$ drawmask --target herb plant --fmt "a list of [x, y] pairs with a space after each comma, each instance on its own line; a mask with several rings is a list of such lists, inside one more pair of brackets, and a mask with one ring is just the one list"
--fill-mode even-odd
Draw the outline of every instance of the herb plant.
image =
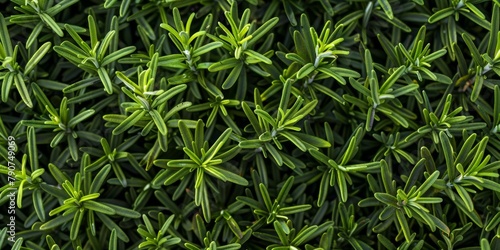
[[363, 0], [351, 1], [329, 0], [135, 0], [0, 0], [0, 208], [0, 249], [184, 249], [195, 250], [374, 249], [500, 249], [500, 2], [496, 0], [449, 0], [437, 1]]

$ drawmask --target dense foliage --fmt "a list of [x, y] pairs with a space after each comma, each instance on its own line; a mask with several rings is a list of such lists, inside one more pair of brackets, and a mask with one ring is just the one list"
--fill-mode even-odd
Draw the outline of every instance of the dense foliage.
[[0, 203], [2, 207], [0, 249], [277, 249], [500, 249], [500, 1], [483, 0], [402, 1], [396, 0], [95, 0], [0, 0]]

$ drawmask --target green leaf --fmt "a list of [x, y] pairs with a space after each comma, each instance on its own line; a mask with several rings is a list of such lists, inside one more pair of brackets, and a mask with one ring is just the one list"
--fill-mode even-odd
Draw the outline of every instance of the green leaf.
[[110, 236], [108, 248], [110, 250], [118, 250], [117, 240], [117, 236], [116, 229], [113, 229]]
[[393, 196], [389, 194], [383, 193], [376, 193], [375, 192], [374, 197], [381, 202], [386, 204], [392, 206], [396, 207], [398, 202], [396, 198], [396, 197]]
[[64, 182], [69, 181], [67, 174], [63, 173], [57, 166], [51, 163], [50, 162], [48, 166], [51, 174], [55, 179], [59, 185], [62, 185]]
[[415, 192], [420, 192], [423, 194], [432, 186], [439, 176], [439, 171], [434, 171], [436, 172], [433, 172]]
[[4, 78], [2, 82], [1, 92], [2, 96], [2, 98], [1, 98], [3, 102], [7, 102], [9, 98], [10, 88], [11, 90], [12, 85], [14, 82], [14, 78], [16, 78], [16, 74], [15, 73], [7, 72], [4, 76]]
[[307, 76], [311, 73], [316, 69], [312, 63], [309, 63], [305, 65], [297, 72], [296, 78], [297, 76], [297, 79], [301, 79]]
[[484, 238], [482, 238], [480, 242], [480, 249], [483, 250], [489, 250], [491, 249], [490, 244], [488, 241], [488, 239]]
[[43, 22], [59, 36], [63, 38], [64, 34], [58, 25], [53, 18], [46, 13], [45, 13], [41, 12], [43, 13], [38, 13], [39, 16]]
[[153, 120], [156, 125], [156, 126], [161, 134], [166, 135], [168, 130], [167, 131], [167, 127], [163, 119], [157, 110], [153, 109], [154, 110], [149, 111], [149, 114]]
[[278, 124], [276, 122], [274, 118], [269, 115], [269, 113], [263, 110], [259, 107], [257, 107], [254, 112], [255, 112], [256, 115], [263, 120], [268, 123], [271, 127], [276, 128]]
[[285, 58], [290, 59], [288, 60], [294, 61], [298, 63], [303, 65], [307, 64], [307, 62], [297, 54], [295, 53], [287, 53], [285, 56]]
[[211, 160], [226, 143], [229, 139], [232, 134], [232, 130], [233, 129], [229, 128], [225, 130], [214, 143], [206, 152], [205, 156], [203, 158], [204, 161], [208, 161]]
[[141, 89], [137, 84], [132, 81], [123, 73], [118, 71], [117, 73], [116, 71], [116, 76], [131, 90], [135, 92], [138, 91], [142, 90]]
[[394, 17], [391, 19], [379, 12], [373, 12], [374, 15], [383, 19], [389, 23], [400, 29], [405, 32], [411, 32], [412, 30], [409, 26], [404, 23], [399, 19], [395, 17]]
[[[474, 13], [466, 12], [461, 12], [461, 14], [478, 25], [488, 30], [490, 29], [491, 25], [488, 21], [484, 19], [484, 14], [483, 17], [480, 17]], [[479, 12], [480, 14], [480, 11], [476, 11]]]
[[396, 208], [397, 207], [391, 206], [386, 206], [379, 215], [379, 220], [384, 221], [389, 219], [394, 216], [394, 215]]
[[289, 243], [288, 237], [282, 227], [280, 222], [278, 221], [274, 221], [273, 226], [274, 224], [275, 232], [277, 233], [280, 240], [282, 244], [286, 245], [290, 244]]
[[[337, 177], [336, 183], [337, 183], [339, 191], [340, 191], [340, 197], [342, 202], [347, 202], [349, 194], [348, 193], [346, 180], [345, 173], [341, 171], [337, 171], [336, 175]], [[331, 178], [333, 178], [332, 176]], [[330, 184], [332, 184], [331, 182]]]
[[381, 234], [377, 234], [377, 238], [380, 243], [387, 249], [391, 250], [395, 250], [397, 249], [392, 243], [392, 242], [383, 235]]
[[393, 19], [394, 17], [393, 13], [392, 8], [388, 0], [377, 0], [378, 3], [382, 8], [389, 19]]
[[29, 93], [23, 78], [20, 73], [18, 73], [14, 75], [14, 82], [17, 89], [23, 101], [29, 108], [33, 108], [33, 104], [30, 97], [30, 93]]
[[319, 150], [310, 148], [308, 150], [309, 152], [313, 157], [327, 166], [329, 166], [330, 165], [329, 160], [330, 160], [329, 157], [320, 152]]
[[131, 127], [133, 126], [145, 115], [146, 111], [144, 110], [136, 110], [121, 123], [113, 130], [113, 135], [118, 135], [125, 132], [126, 131]]
[[452, 146], [445, 132], [441, 132], [440, 131], [439, 136], [443, 150], [443, 154], [446, 161], [447, 171], [447, 173], [450, 179], [455, 178], [456, 174], [453, 157], [453, 153]]
[[483, 65], [483, 61], [481, 57], [478, 49], [475, 45], [471, 37], [467, 33], [463, 33], [462, 36], [463, 39], [470, 51], [470, 54], [472, 57], [477, 66], [481, 66]]
[[68, 126], [72, 128], [73, 127], [85, 120], [91, 117], [95, 112], [93, 109], [91, 109], [82, 112], [70, 119], [68, 123]]
[[111, 80], [106, 70], [102, 67], [101, 67], [97, 69], [97, 72], [106, 92], [109, 94], [112, 94], [113, 92], [113, 85]]
[[406, 67], [403, 65], [396, 69], [386, 80], [382, 85], [379, 92], [384, 94], [385, 93], [389, 92], [388, 91], [399, 78], [405, 73]]
[[288, 207], [284, 207], [279, 210], [280, 212], [280, 214], [285, 215], [294, 214], [306, 211], [312, 208], [313, 207], [309, 204], [305, 204], [303, 205], [297, 205]]
[[122, 229], [121, 227], [116, 224], [116, 223], [107, 216], [103, 214], [99, 213], [95, 213], [99, 218], [102, 222], [104, 226], [105, 226], [110, 230], [116, 230], [118, 238], [125, 242], [128, 242], [129, 240], [128, 236], [127, 235]]
[[447, 7], [436, 12], [432, 15], [429, 17], [428, 22], [430, 23], [434, 23], [450, 16], [454, 14], [455, 13], [455, 9], [452, 7]]
[[242, 102], [242, 108], [250, 123], [254, 129], [257, 134], [262, 134], [263, 132], [261, 127], [259, 121], [246, 102]]
[[450, 235], [450, 230], [446, 224], [442, 221], [432, 214], [428, 214], [430, 218], [436, 226], [439, 229], [448, 235]]
[[483, 187], [494, 191], [496, 192], [500, 192], [500, 184], [494, 181], [487, 179], [482, 179], [483, 182], [481, 184]]
[[67, 222], [68, 222], [74, 218], [74, 213], [71, 213], [60, 216], [57, 216], [57, 217], [41, 225], [40, 228], [42, 230], [46, 230], [55, 228]]
[[33, 206], [38, 217], [42, 222], [45, 222], [46, 221], [46, 217], [45, 208], [43, 203], [42, 194], [42, 189], [37, 189], [33, 190], [32, 198], [33, 202]]
[[40, 186], [42, 190], [53, 196], [63, 200], [68, 198], [68, 196], [64, 190], [58, 188], [51, 185], [45, 183], [41, 183]]
[[99, 193], [100, 190], [103, 183], [105, 182], [108, 175], [111, 169], [111, 168], [110, 164], [107, 164], [99, 171], [92, 181], [89, 191], [89, 193]]
[[51, 42], [46, 42], [36, 51], [26, 64], [24, 72], [25, 75], [29, 74], [40, 61], [50, 49], [51, 47]]
[[99, 202], [109, 207], [114, 210], [116, 215], [122, 216], [124, 217], [136, 219], [141, 217], [141, 214], [138, 212], [124, 207], [120, 205], [110, 204], [112, 203]]
[[399, 88], [389, 93], [395, 98], [404, 95], [408, 95], [416, 90], [420, 89], [418, 84], [410, 84]]
[[202, 197], [201, 204], [202, 208], [203, 216], [206, 222], [210, 222], [211, 218], [210, 205], [209, 198], [205, 182], [202, 182], [202, 184], [199, 190], [199, 194], [200, 193]]
[[275, 161], [278, 165], [278, 166], [282, 166], [283, 164], [283, 159], [281, 155], [277, 149], [272, 145], [268, 143], [265, 143], [264, 145], [265, 149], [269, 152], [271, 156]]
[[[126, 56], [132, 53], [136, 50], [136, 47], [134, 46], [129, 46], [113, 52], [103, 58], [100, 64], [101, 67], [103, 67], [111, 63], [116, 61], [121, 58]], [[117, 74], [119, 73], [118, 71]]]
[[352, 158], [358, 150], [358, 146], [360, 142], [360, 140], [363, 136], [364, 134], [361, 127], [358, 127], [351, 139], [343, 155], [340, 165], [346, 165]]
[[377, 37], [383, 49], [392, 63], [396, 64], [399, 63], [399, 60], [396, 54], [395, 46], [382, 34], [377, 34]]
[[[226, 89], [230, 89], [238, 79], [243, 69], [243, 64], [244, 63], [240, 62], [236, 64], [229, 74], [226, 79], [222, 84], [222, 88], [226, 90]], [[210, 68], [209, 69], [210, 71]]]
[[247, 46], [250, 47], [252, 47], [255, 43], [259, 41], [260, 38], [264, 36], [278, 23], [279, 19], [278, 17], [274, 17], [270, 19], [269, 19], [251, 34], [252, 35], [252, 39], [251, 39], [247, 42]]
[[500, 212], [497, 212], [493, 218], [489, 221], [485, 228], [486, 231], [490, 231], [496, 228], [497, 226], [500, 222]]
[[178, 85], [168, 89], [168, 90], [161, 94], [157, 97], [156, 98], [151, 105], [151, 106], [156, 108], [157, 107], [162, 104], [166, 102], [175, 96], [183, 92], [187, 87], [187, 85], [185, 84], [182, 84]]
[[358, 91], [360, 93], [367, 97], [369, 97], [371, 96], [371, 92], [370, 91], [367, 87], [363, 86], [363, 85], [353, 78], [352, 77], [348, 79], [352, 87]]
[[88, 15], [87, 22], [88, 20], [89, 31], [91, 43], [90, 44], [91, 48], [95, 48], [96, 47], [98, 42], [98, 38], [96, 24], [92, 15]]
[[78, 236], [79, 230], [80, 229], [83, 218], [85, 211], [84, 209], [77, 209], [74, 216], [72, 224], [70, 230], [70, 239], [72, 240], [76, 240]]
[[241, 64], [241, 61], [235, 58], [228, 58], [216, 63], [214, 63], [207, 69], [211, 72], [215, 72], [232, 68], [236, 67], [237, 65]]
[[272, 211], [272, 203], [267, 189], [263, 183], [260, 183], [259, 186], [259, 190], [261, 194], [261, 196], [263, 200], [266, 207], [267, 211]]
[[310, 135], [304, 133], [296, 132], [288, 132], [293, 135], [297, 137], [304, 142], [310, 144], [315, 147], [322, 148], [326, 148], [331, 147], [331, 144], [327, 141], [318, 137]]
[[248, 186], [248, 182], [246, 179], [239, 175], [233, 173], [227, 170], [217, 167], [211, 166], [211, 167], [204, 168], [207, 172], [215, 177], [222, 179], [223, 181], [227, 181], [243, 186]]
[[321, 179], [318, 197], [317, 205], [318, 207], [322, 207], [326, 199], [329, 187], [331, 186], [329, 185], [330, 179], [330, 175], [328, 172], [324, 172]]
[[402, 230], [406, 240], [406, 242], [410, 242], [411, 236], [410, 228], [406, 219], [402, 211], [400, 210], [396, 210], [396, 215], [398, 223], [399, 222], [401, 229]]
[[240, 141], [238, 145], [239, 147], [247, 149], [255, 149], [259, 148], [263, 146], [263, 142], [259, 139], [254, 139], [252, 140], [248, 140]]
[[[500, 124], [500, 88], [499, 86], [495, 86], [494, 89], [494, 98], [493, 121], [493, 125], [495, 126], [499, 126]], [[492, 130], [496, 131], [497, 127], [496, 127]]]
[[480, 94], [481, 89], [484, 82], [484, 77], [481, 75], [479, 74], [482, 72], [478, 71], [475, 77], [474, 86], [473, 90], [472, 91], [471, 97], [471, 101], [475, 102], [478, 98]]
[[2, 13], [0, 13], [0, 41], [5, 50], [7, 56], [12, 56], [13, 51], [12, 44], [9, 33], [4, 17]]
[[469, 194], [464, 187], [457, 183], [454, 186], [457, 192], [463, 201], [468, 211], [471, 212], [474, 210], [474, 203], [472, 199]]
[[88, 201], [83, 202], [83, 207], [87, 209], [95, 211], [95, 212], [104, 214], [113, 215], [116, 213], [115, 210], [108, 206], [103, 204], [103, 203], [96, 202], [91, 200], [86, 200]]
[[[374, 79], [376, 78], [372, 78], [369, 80], [370, 88], [370, 96], [372, 100], [374, 107], [373, 105], [373, 109], [376, 109], [377, 106], [380, 105], [380, 96], [378, 82]], [[372, 75], [375, 75], [375, 71], [372, 71]]]
[[272, 61], [268, 58], [261, 54], [253, 50], [248, 49], [244, 51], [244, 55], [245, 54], [250, 57], [255, 59], [266, 64], [272, 64]]
[[281, 131], [280, 134], [281, 135], [288, 139], [290, 141], [302, 151], [304, 152], [307, 151], [307, 148], [305, 144], [297, 137], [290, 133], [286, 131]]
[[281, 188], [277, 198], [276, 199], [277, 202], [280, 203], [284, 202], [285, 199], [292, 187], [294, 181], [294, 177], [292, 176], [290, 176], [286, 181]]
[[223, 43], [221, 42], [213, 42], [202, 46], [198, 48], [193, 51], [192, 57], [197, 57], [207, 53], [214, 49], [222, 47]]
[[327, 95], [336, 101], [342, 104], [345, 104], [345, 102], [342, 97], [331, 89], [324, 86], [320, 84], [314, 82], [310, 84], [312, 87], [326, 95]]

